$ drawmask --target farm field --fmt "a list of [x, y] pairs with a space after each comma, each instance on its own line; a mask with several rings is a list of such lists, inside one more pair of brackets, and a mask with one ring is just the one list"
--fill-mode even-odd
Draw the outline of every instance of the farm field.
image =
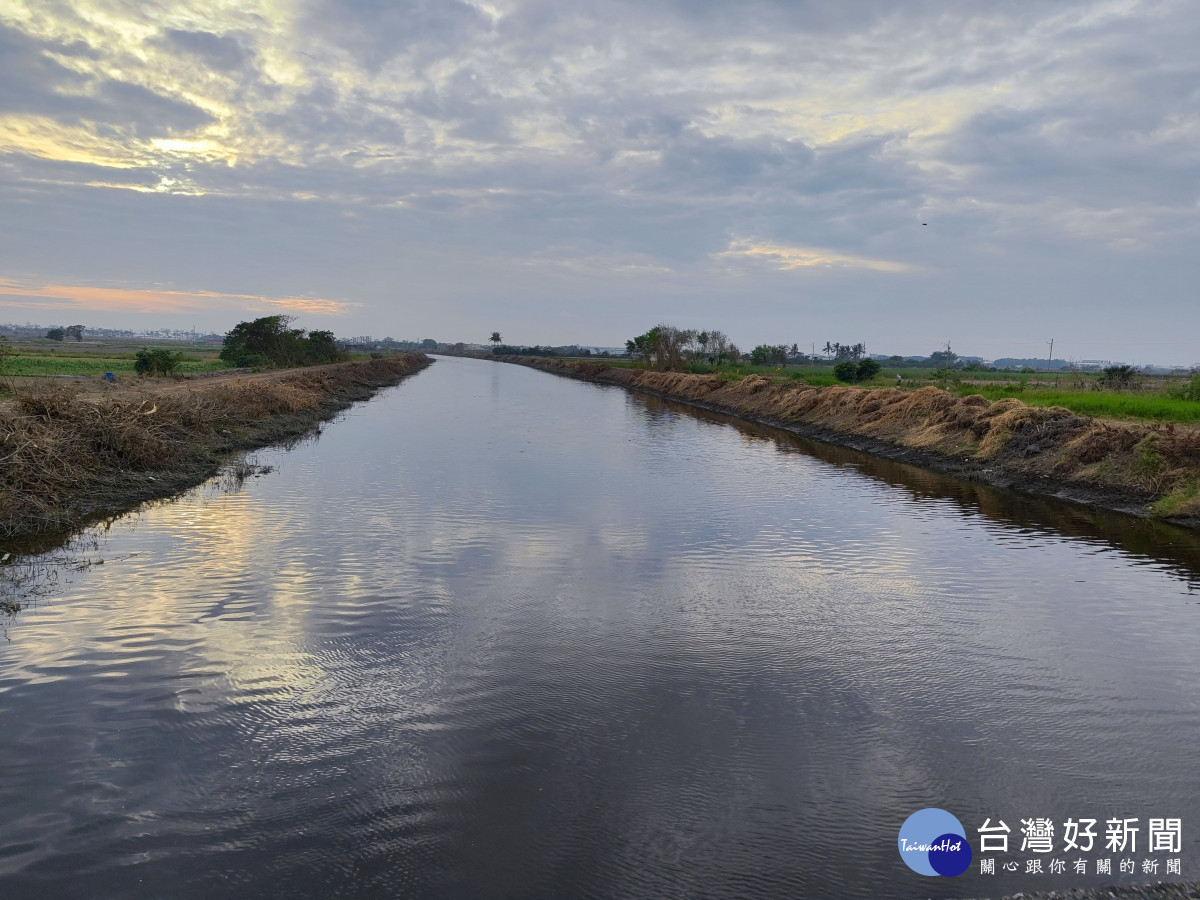
[[136, 352], [143, 348], [159, 348], [182, 354], [177, 371], [181, 374], [193, 374], [224, 370], [229, 365], [218, 358], [219, 347], [194, 347], [176, 342], [155, 341], [135, 342], [125, 339], [63, 343], [44, 340], [6, 342], [6, 352], [0, 359], [0, 377], [28, 378], [63, 376], [100, 376], [108, 372], [133, 377]]

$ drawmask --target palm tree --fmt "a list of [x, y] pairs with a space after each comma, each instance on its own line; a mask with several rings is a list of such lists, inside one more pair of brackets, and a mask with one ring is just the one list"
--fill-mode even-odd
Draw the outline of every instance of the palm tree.
[[500, 332], [496, 331], [493, 331], [489, 339], [493, 344], [494, 346], [498, 346], [502, 340]]

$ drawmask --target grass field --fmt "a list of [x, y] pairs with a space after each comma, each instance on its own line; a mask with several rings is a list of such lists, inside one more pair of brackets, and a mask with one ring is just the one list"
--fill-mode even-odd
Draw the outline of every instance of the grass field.
[[1125, 393], [1092, 391], [1014, 390], [1010, 387], [970, 385], [957, 389], [958, 395], [979, 394], [991, 400], [1014, 397], [1031, 406], [1060, 406], [1082, 415], [1136, 420], [1180, 423], [1200, 422], [1200, 402], [1166, 396], [1160, 393]]
[[[134, 360], [132, 356], [125, 358], [110, 358], [92, 355], [73, 357], [58, 355], [20, 355], [9, 358], [3, 374], [14, 376], [38, 376], [61, 375], [99, 376], [107, 372], [134, 374]], [[177, 370], [183, 374], [220, 370], [228, 366], [221, 360], [185, 356]]]
[[107, 372], [133, 377], [136, 354], [142, 348], [161, 348], [181, 355], [177, 371], [182, 375], [221, 370], [228, 366], [218, 358], [218, 348], [182, 345], [176, 342], [142, 341], [119, 339], [64, 343], [37, 339], [0, 342], [0, 376], [8, 377], [81, 376], [100, 376]]

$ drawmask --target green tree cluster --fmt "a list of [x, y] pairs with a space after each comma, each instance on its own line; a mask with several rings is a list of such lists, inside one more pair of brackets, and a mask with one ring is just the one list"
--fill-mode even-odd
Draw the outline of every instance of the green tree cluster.
[[789, 348], [785, 345], [767, 345], [763, 344], [755, 347], [750, 354], [750, 360], [753, 365], [766, 366], [770, 365], [781, 366], [787, 366], [789, 359]]
[[143, 347], [136, 355], [134, 365], [135, 372], [140, 375], [159, 376], [168, 376], [174, 374], [182, 358], [182, 354], [159, 348], [151, 350]]
[[1104, 386], [1120, 390], [1134, 386], [1137, 370], [1134, 366], [1123, 364], [1107, 366], [1103, 371], [1100, 381]]
[[929, 357], [927, 364], [931, 367], [938, 369], [951, 369], [958, 368], [962, 365], [959, 355], [953, 351], [948, 342], [945, 349], [932, 352]]
[[836, 379], [845, 383], [856, 383], [868, 381], [877, 376], [881, 370], [881, 365], [875, 360], [871, 358], [865, 358], [856, 363], [850, 360], [844, 360], [836, 364], [833, 368], [833, 373]]
[[308, 332], [290, 327], [295, 317], [283, 315], [275, 315], [240, 323], [225, 335], [220, 358], [237, 366], [248, 367], [281, 367], [311, 365], [335, 362], [345, 358], [345, 354], [339, 350], [333, 332], [319, 330]]
[[856, 363], [866, 356], [866, 344], [861, 342], [852, 345], [826, 341], [823, 352], [837, 362], [850, 361]]
[[741, 354], [725, 333], [716, 330], [700, 331], [679, 328], [665, 324], [659, 324], [643, 334], [626, 341], [626, 351], [630, 357], [663, 371], [677, 371], [692, 363], [706, 363], [712, 365], [735, 364], [741, 361]]

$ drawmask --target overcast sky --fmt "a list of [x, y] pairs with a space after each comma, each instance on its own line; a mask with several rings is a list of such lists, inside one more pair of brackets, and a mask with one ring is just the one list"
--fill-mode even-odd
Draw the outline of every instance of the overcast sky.
[[303, 326], [350, 334], [483, 342], [497, 328], [508, 342], [618, 344], [658, 322], [726, 330], [739, 344], [865, 341], [872, 352], [928, 353], [949, 341], [960, 354], [1042, 356], [1054, 337], [1056, 357], [1200, 363], [1200, 5], [1193, 0], [1090, 2], [1023, 0], [627, 0], [237, 0], [228, 3], [0, 1], [0, 321], [225, 330], [247, 316], [288, 311]]

